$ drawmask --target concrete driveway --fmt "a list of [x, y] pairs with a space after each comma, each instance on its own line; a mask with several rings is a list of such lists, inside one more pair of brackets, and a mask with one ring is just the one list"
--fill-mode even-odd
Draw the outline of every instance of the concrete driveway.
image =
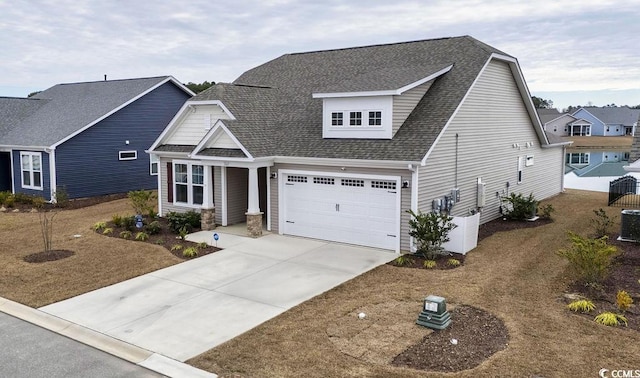
[[[42, 311], [137, 346], [180, 361], [184, 361], [235, 337], [246, 331], [315, 296], [397, 257], [394, 252], [375, 249], [271, 234], [257, 239], [219, 233], [218, 246], [224, 250], [69, 299], [40, 308]], [[213, 243], [212, 232], [201, 232], [189, 236], [191, 240]]]

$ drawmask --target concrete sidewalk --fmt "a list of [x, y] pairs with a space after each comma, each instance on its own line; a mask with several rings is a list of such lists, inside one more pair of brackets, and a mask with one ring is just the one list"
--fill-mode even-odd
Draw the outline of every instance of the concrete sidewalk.
[[[271, 234], [257, 239], [220, 233], [217, 245], [225, 250], [176, 265], [41, 308], [42, 311], [114, 338], [172, 360], [184, 361], [223, 343], [295, 306], [344, 282], [397, 257], [394, 252]], [[213, 243], [212, 232], [200, 232], [189, 236], [190, 240]]]

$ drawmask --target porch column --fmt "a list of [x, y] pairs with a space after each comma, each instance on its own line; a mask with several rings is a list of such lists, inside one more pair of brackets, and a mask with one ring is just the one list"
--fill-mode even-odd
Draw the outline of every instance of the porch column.
[[248, 168], [249, 172], [248, 177], [248, 207], [246, 215], [247, 219], [247, 231], [250, 236], [255, 238], [262, 235], [262, 213], [259, 206], [259, 196], [258, 173], [258, 168], [252, 168]]
[[209, 166], [204, 166], [204, 177], [203, 200], [203, 204], [201, 210], [201, 230], [212, 230], [216, 228], [215, 221], [215, 207], [213, 201], [213, 167]]

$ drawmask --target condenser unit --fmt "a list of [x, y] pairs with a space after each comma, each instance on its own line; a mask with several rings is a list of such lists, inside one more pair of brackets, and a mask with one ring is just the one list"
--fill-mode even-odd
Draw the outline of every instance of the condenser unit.
[[621, 215], [621, 227], [620, 236], [617, 240], [628, 241], [640, 241], [640, 210], [622, 210]]

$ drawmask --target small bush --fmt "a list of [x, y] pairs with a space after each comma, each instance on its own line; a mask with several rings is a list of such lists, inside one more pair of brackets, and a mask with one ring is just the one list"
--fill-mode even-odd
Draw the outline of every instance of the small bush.
[[552, 217], [552, 213], [556, 211], [555, 210], [551, 204], [546, 204], [544, 205], [539, 207], [538, 212], [541, 218], [546, 219], [551, 219]]
[[405, 254], [404, 254], [400, 256], [393, 260], [395, 265], [398, 266], [406, 266], [411, 265], [414, 263], [414, 259], [409, 256]]
[[44, 198], [42, 197], [34, 197], [31, 199], [31, 203], [35, 208], [39, 208], [39, 209], [43, 208], [46, 202]]
[[157, 198], [156, 194], [152, 191], [138, 190], [140, 191], [132, 191], [128, 192], [128, 197], [134, 210], [135, 214], [146, 215], [152, 218], [156, 216], [155, 207]]
[[182, 249], [183, 247], [183, 246], [179, 244], [176, 244], [171, 247], [171, 251], [178, 251]]
[[15, 202], [15, 198], [13, 194], [9, 191], [2, 191], [4, 192], [0, 192], [0, 205], [2, 206], [9, 207], [13, 207]]
[[68, 206], [69, 202], [69, 196], [67, 192], [65, 187], [57, 187], [55, 192], [54, 193], [54, 197], [56, 201], [55, 204], [56, 208], [57, 207], [63, 208]]
[[451, 258], [447, 260], [446, 264], [452, 267], [455, 267], [460, 266], [461, 262], [458, 260], [454, 258]]
[[595, 306], [592, 301], [586, 300], [577, 300], [568, 304], [567, 306], [571, 311], [578, 312], [587, 313], [594, 310]]
[[633, 304], [633, 300], [631, 296], [625, 291], [621, 290], [617, 292], [616, 299], [616, 303], [620, 311], [624, 312], [628, 310], [631, 306]]
[[622, 322], [626, 327], [628, 323], [626, 318], [622, 315], [611, 312], [603, 312], [594, 318], [595, 322], [608, 326], [618, 326]]
[[120, 232], [120, 237], [124, 239], [131, 239], [132, 237], [132, 232], [128, 230], [123, 230], [125, 231]]
[[197, 247], [200, 249], [205, 249], [209, 247], [209, 245], [205, 242], [201, 242], [197, 244]]
[[153, 221], [146, 226], [145, 229], [148, 234], [153, 235], [159, 234], [162, 230], [161, 224], [157, 221]]
[[424, 268], [429, 269], [433, 269], [435, 266], [436, 268], [437, 263], [435, 260], [424, 260], [423, 265]]
[[101, 232], [107, 227], [106, 222], [102, 222], [102, 221], [100, 222], [96, 222], [92, 227], [93, 230], [97, 232]]
[[572, 268], [580, 280], [586, 284], [601, 283], [607, 276], [614, 256], [618, 254], [617, 248], [607, 244], [607, 237], [592, 239], [588, 238], [569, 232], [569, 237], [572, 244], [569, 249], [560, 249], [557, 253], [568, 260]]
[[591, 220], [591, 223], [594, 228], [594, 238], [601, 238], [608, 235], [609, 232], [614, 223], [614, 221], [607, 215], [606, 211], [601, 208], [598, 210], [593, 210], [596, 217]]
[[178, 233], [181, 240], [185, 240], [189, 232], [187, 226], [185, 225], [180, 229]]
[[106, 227], [108, 228], [104, 228], [104, 230], [102, 232], [103, 235], [108, 235], [112, 234], [114, 230], [112, 229], [114, 228]]
[[127, 230], [131, 232], [135, 231], [136, 227], [136, 221], [134, 216], [128, 216], [122, 218], [122, 226]]
[[171, 212], [167, 213], [166, 217], [169, 224], [171, 230], [175, 233], [179, 233], [182, 228], [185, 227], [187, 228], [187, 232], [191, 232], [195, 228], [199, 228], [201, 223], [201, 214], [194, 211], [190, 211], [183, 213]]
[[196, 247], [189, 247], [183, 250], [183, 256], [187, 258], [192, 258], [197, 256], [198, 255], [198, 251]]
[[137, 234], [136, 232], [135, 240], [141, 241], [145, 241], [149, 239], [149, 235], [147, 233], [143, 232], [138, 232]]
[[30, 195], [23, 193], [15, 193], [13, 195], [15, 203], [18, 203], [26, 205], [33, 205], [34, 203], [34, 199], [38, 197]]
[[521, 194], [511, 193], [513, 194], [501, 198], [503, 205], [501, 208], [503, 214], [507, 219], [514, 220], [523, 220], [530, 219], [536, 216], [537, 202], [532, 193], [527, 197], [525, 197]]
[[124, 217], [118, 214], [114, 214], [113, 216], [112, 214], [112, 223], [113, 223], [115, 227], [122, 227], [124, 222]]
[[437, 213], [433, 212], [425, 213], [419, 212], [416, 214], [411, 210], [406, 211], [412, 216], [409, 222], [410, 231], [409, 235], [415, 238], [417, 243], [417, 253], [430, 260], [434, 260], [439, 255], [446, 254], [441, 245], [449, 241], [448, 233], [457, 227], [452, 221], [454, 218], [445, 213]]

